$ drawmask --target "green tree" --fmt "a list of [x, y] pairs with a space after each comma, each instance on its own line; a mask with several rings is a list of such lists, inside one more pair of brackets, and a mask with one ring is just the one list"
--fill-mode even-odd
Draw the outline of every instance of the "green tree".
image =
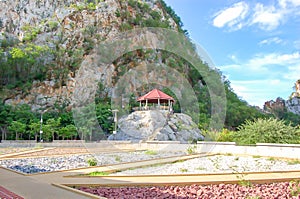
[[40, 129], [40, 123], [38, 122], [31, 122], [29, 125], [29, 130], [30, 128], [29, 133], [29, 137], [34, 136], [35, 140], [37, 141], [38, 134]]
[[75, 139], [77, 136], [77, 130], [75, 126], [71, 124], [69, 125], [68, 125], [59, 129], [59, 135], [63, 138], [61, 139], [65, 140], [65, 138], [70, 139]]
[[8, 136], [7, 135], [8, 131], [8, 127], [11, 123], [13, 120], [14, 116], [12, 112], [12, 107], [8, 105], [0, 104], [0, 124], [1, 136], [3, 140], [6, 140]]
[[12, 122], [8, 128], [9, 130], [10, 131], [14, 133], [15, 133], [15, 140], [18, 140], [19, 139], [19, 135], [21, 132], [21, 135], [25, 132], [26, 128], [26, 124], [23, 123], [19, 121], [12, 121]]
[[107, 133], [112, 131], [113, 125], [113, 117], [110, 104], [105, 102], [99, 102], [96, 106], [96, 111], [97, 119], [103, 131]]
[[42, 128], [43, 134], [41, 136], [43, 137], [40, 137], [41, 140], [46, 141], [50, 141], [52, 138], [52, 132], [51, 128], [52, 128], [50, 125], [46, 124], [47, 125], [43, 125]]
[[49, 129], [52, 136], [52, 140], [56, 139], [55, 138], [55, 134], [58, 135], [58, 131], [60, 124], [61, 117], [60, 119], [60, 117], [56, 119], [52, 118], [48, 119], [46, 123], [46, 125], [49, 125], [50, 127], [50, 129]]

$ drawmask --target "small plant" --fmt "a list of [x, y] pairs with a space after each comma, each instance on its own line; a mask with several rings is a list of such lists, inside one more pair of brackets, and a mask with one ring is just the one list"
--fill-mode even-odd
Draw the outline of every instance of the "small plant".
[[289, 165], [293, 165], [300, 164], [300, 160], [296, 159], [292, 160], [290, 160], [286, 163]]
[[91, 158], [87, 159], [87, 162], [89, 166], [96, 166], [97, 164], [97, 162], [96, 158]]
[[205, 168], [203, 167], [200, 167], [196, 168], [196, 170], [205, 170]]
[[194, 146], [190, 146], [187, 148], [187, 152], [190, 156], [191, 155], [196, 153], [197, 146], [195, 145]]
[[239, 159], [239, 157], [234, 158], [235, 161], [238, 161]]
[[238, 166], [234, 165], [234, 166], [229, 167], [234, 171], [231, 173], [236, 174], [236, 178], [238, 179], [238, 184], [242, 186], [251, 187], [252, 185], [252, 183], [248, 180], [245, 179], [245, 178], [247, 174], [245, 174], [245, 172], [247, 169], [247, 167], [242, 167], [242, 171], [240, 171], [238, 170]]
[[106, 176], [110, 174], [109, 172], [101, 171], [94, 171], [96, 172], [92, 172], [87, 175], [89, 176]]
[[259, 155], [255, 155], [251, 157], [255, 158], [261, 158], [261, 156]]
[[290, 182], [289, 186], [290, 192], [292, 196], [299, 196], [300, 194], [300, 181], [298, 180], [294, 180]]
[[233, 154], [231, 153], [226, 153], [225, 156], [233, 156]]
[[277, 160], [273, 157], [269, 157], [268, 160], [270, 161], [274, 161]]
[[145, 154], [148, 155], [157, 155], [159, 153], [156, 151], [152, 150], [149, 150], [145, 151]]
[[215, 169], [219, 170], [220, 168], [220, 164], [219, 159], [220, 161], [219, 157], [214, 158], [216, 159], [211, 160], [213, 164], [213, 165], [215, 168]]
[[184, 172], [188, 172], [188, 169], [184, 168], [180, 168], [180, 171], [184, 173]]
[[172, 163], [180, 163], [186, 161], [184, 160], [177, 160]]
[[57, 29], [58, 25], [59, 25], [58, 22], [54, 21], [49, 21], [48, 24], [50, 29], [53, 30]]
[[242, 186], [249, 187], [253, 186], [252, 185], [252, 183], [248, 180], [240, 179], [242, 180], [239, 180], [238, 184]]
[[120, 162], [121, 162], [121, 157], [119, 156], [115, 156], [115, 161]]

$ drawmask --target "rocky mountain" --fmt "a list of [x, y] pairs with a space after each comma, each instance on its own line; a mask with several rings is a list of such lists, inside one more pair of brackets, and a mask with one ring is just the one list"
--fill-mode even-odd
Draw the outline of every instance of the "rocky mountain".
[[[33, 110], [38, 110], [43, 107], [53, 107], [57, 105], [65, 107], [70, 106], [70, 95], [73, 93], [76, 73], [82, 62], [92, 51], [96, 44], [104, 40], [115, 37], [118, 33], [138, 27], [162, 27], [184, 32], [181, 28], [182, 25], [179, 18], [163, 1], [155, 0], [136, 1], [132, 0], [127, 1], [117, 0], [65, 0], [61, 1], [47, 0], [18, 0], [16, 1], [0, 1], [0, 41], [1, 45], [0, 74], [0, 85], [1, 89], [0, 96], [6, 104], [30, 104]], [[107, 66], [101, 77], [101, 83], [106, 89], [99, 95], [104, 96], [111, 95], [111, 88], [119, 75], [137, 65], [142, 58], [145, 64], [157, 60], [162, 53], [158, 52], [146, 52], [140, 51], [132, 52], [130, 56], [124, 57], [114, 61], [111, 65]]]
[[279, 97], [275, 100], [276, 101], [272, 100], [265, 102], [264, 106], [264, 110], [269, 112], [272, 113], [286, 112], [285, 111], [295, 114], [300, 115], [300, 80], [297, 80], [295, 84], [295, 92], [293, 92], [288, 100], [285, 100]]
[[137, 111], [123, 117], [119, 121], [118, 132], [109, 136], [108, 140], [122, 140], [141, 141], [139, 140], [148, 141], [153, 141], [157, 140], [162, 141], [179, 141], [185, 143], [197, 140], [203, 140], [204, 138], [197, 126], [198, 125], [193, 122], [191, 117], [185, 114], [179, 113], [172, 114], [167, 111], [152, 110], [148, 111]]

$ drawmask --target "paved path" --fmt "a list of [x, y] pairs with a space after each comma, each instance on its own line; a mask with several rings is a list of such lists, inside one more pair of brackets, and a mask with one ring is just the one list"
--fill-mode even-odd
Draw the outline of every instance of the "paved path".
[[29, 199], [63, 199], [61, 198], [70, 199], [68, 198], [81, 199], [88, 198], [90, 197], [85, 197], [82, 195], [76, 194], [72, 192], [56, 187], [52, 186], [50, 182], [46, 182], [38, 178], [38, 174], [37, 176], [26, 176], [1, 168], [0, 169], [0, 185], [24, 198]]
[[[75, 175], [97, 171], [106, 171], [127, 169], [129, 168], [161, 163], [169, 162], [202, 156], [204, 155], [195, 155], [191, 156], [175, 157], [161, 159], [151, 160], [132, 163], [124, 163], [117, 165], [81, 169], [62, 172], [57, 172], [41, 174], [27, 175], [23, 175], [0, 167], [0, 185], [9, 190], [27, 199], [38, 199], [43, 198], [47, 199], [74, 198], [91, 198], [86, 196], [85, 196], [68, 191], [52, 185], [53, 183], [58, 184], [89, 184], [89, 178], [68, 178], [63, 176], [71, 175]], [[104, 181], [100, 184], [105, 183], [113, 184], [116, 180], [101, 180]], [[91, 184], [95, 184], [96, 180], [95, 178]]]
[[[175, 157], [129, 163], [124, 163], [117, 165], [106, 166], [100, 167], [81, 169], [69, 171], [40, 174], [30, 175], [29, 176], [23, 175], [1, 168], [0, 169], [0, 185], [9, 190], [27, 199], [36, 199], [45, 198], [49, 199], [72, 198], [91, 198], [77, 193], [76, 193], [51, 185], [54, 184], [66, 184], [70, 185], [89, 184], [114, 185], [130, 185], [143, 184], [147, 185], [164, 184], [191, 184], [195, 183], [200, 184], [223, 183], [234, 183], [240, 180], [238, 174], [228, 174], [194, 175], [176, 175], [154, 176], [118, 176], [88, 177], [64, 177], [66, 176], [75, 175], [97, 171], [102, 171], [119, 170], [148, 165], [161, 163], [172, 162], [177, 160], [186, 159], [202, 156], [201, 154], [191, 156]], [[300, 179], [300, 171], [293, 172], [277, 172], [255, 173], [249, 173], [244, 175], [243, 179], [259, 182], [267, 182], [275, 179], [279, 181], [284, 181], [294, 179]]]

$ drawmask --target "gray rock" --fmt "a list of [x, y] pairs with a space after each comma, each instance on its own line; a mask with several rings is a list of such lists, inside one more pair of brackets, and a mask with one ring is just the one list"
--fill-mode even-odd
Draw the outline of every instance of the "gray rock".
[[130, 114], [119, 119], [118, 125], [119, 129], [117, 133], [109, 136], [108, 140], [122, 140], [141, 141], [139, 140], [148, 141], [156, 140], [161, 141], [166, 141], [170, 140], [175, 141], [179, 141], [184, 143], [189, 142], [195, 140], [203, 140], [204, 138], [197, 126], [193, 121], [191, 117], [185, 114], [180, 113], [170, 114], [166, 111], [152, 110], [147, 111], [137, 111]]
[[296, 114], [300, 115], [300, 98], [298, 97], [294, 97], [290, 99], [286, 101], [285, 100], [285, 105], [288, 111], [293, 113]]

